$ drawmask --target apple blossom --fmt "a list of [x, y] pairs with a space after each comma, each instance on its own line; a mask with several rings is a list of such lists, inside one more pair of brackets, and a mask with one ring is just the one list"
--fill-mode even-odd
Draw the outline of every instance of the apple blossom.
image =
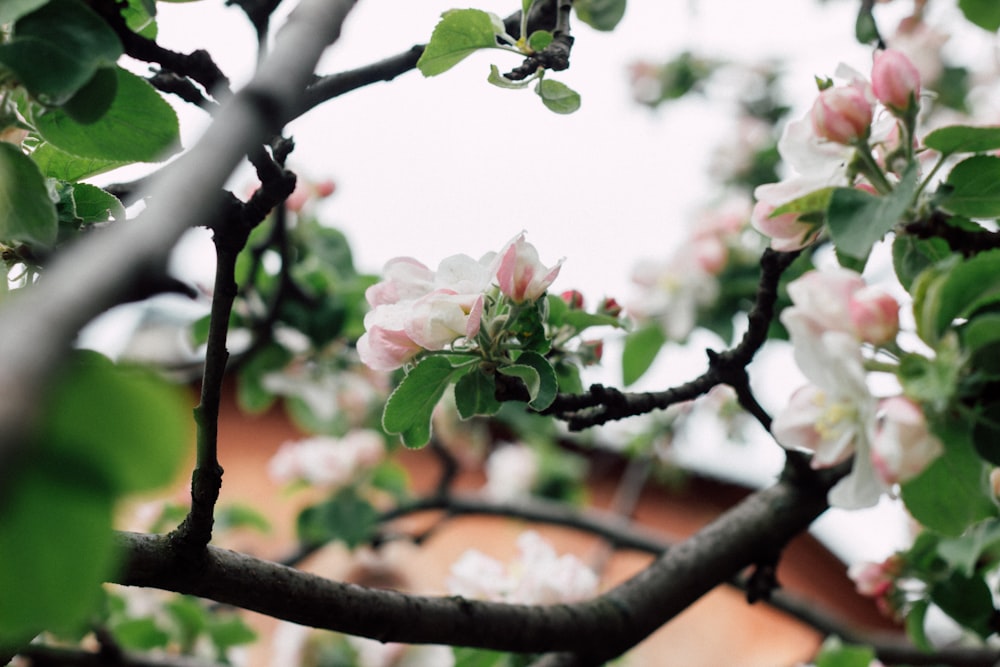
[[801, 313], [813, 334], [825, 331], [838, 331], [849, 334], [860, 342], [883, 344], [893, 339], [898, 331], [899, 321], [899, 305], [895, 298], [877, 287], [867, 286], [859, 273], [840, 267], [832, 267], [807, 273], [789, 284], [787, 290], [795, 311]]
[[828, 88], [820, 92], [810, 112], [813, 128], [817, 136], [837, 144], [850, 145], [869, 137], [873, 116], [873, 108], [862, 86], [853, 84]]
[[270, 476], [277, 482], [288, 482], [301, 480], [313, 485], [335, 489], [350, 484], [359, 471], [370, 468], [379, 463], [384, 455], [384, 442], [381, 435], [371, 430], [355, 430], [340, 438], [320, 436], [283, 444], [268, 465]]
[[515, 303], [532, 302], [541, 297], [557, 276], [561, 267], [562, 259], [553, 267], [546, 267], [540, 262], [537, 251], [534, 246], [524, 240], [525, 234], [523, 232], [508, 243], [500, 255], [496, 276], [498, 284], [502, 293], [512, 299]]
[[507, 566], [475, 550], [467, 551], [452, 567], [448, 583], [450, 594], [464, 597], [521, 604], [562, 604], [575, 602], [593, 597], [597, 593], [598, 577], [576, 557], [568, 554], [559, 557], [552, 547], [534, 531], [529, 531], [518, 537], [517, 544], [519, 555]]
[[918, 404], [902, 395], [882, 400], [879, 406], [880, 415], [872, 445], [872, 458], [877, 472], [886, 484], [904, 483], [918, 475], [944, 450], [940, 440], [930, 431], [923, 412]]
[[460, 338], [471, 339], [479, 332], [485, 297], [481, 294], [459, 294], [447, 289], [440, 289], [430, 293], [413, 302], [409, 307], [409, 316], [406, 322], [405, 331], [408, 337], [419, 346], [427, 350], [440, 350]]
[[699, 309], [713, 302], [719, 291], [718, 281], [714, 275], [704, 270], [693, 255], [682, 249], [665, 262], [646, 260], [639, 262], [632, 271], [631, 280], [638, 288], [636, 295], [627, 302], [626, 309], [630, 316], [641, 322], [655, 320], [671, 340], [681, 341], [687, 338], [695, 326]]
[[867, 386], [859, 342], [847, 333], [833, 330], [817, 331], [814, 324], [801, 309], [788, 308], [781, 314], [781, 322], [789, 329], [797, 364], [811, 384], [795, 392], [789, 405], [775, 416], [771, 430], [776, 440], [785, 448], [809, 450], [813, 453], [812, 465], [817, 468], [833, 466], [855, 455], [851, 472], [834, 486], [829, 495], [831, 504], [848, 510], [874, 505], [885, 487], [876, 474], [870, 456], [871, 443], [874, 436], [876, 403]]
[[487, 460], [485, 468], [487, 482], [484, 490], [487, 496], [496, 501], [513, 501], [529, 495], [537, 479], [539, 470], [539, 460], [533, 449], [526, 445], [519, 443], [500, 447], [493, 452]]
[[821, 232], [821, 226], [815, 223], [802, 220], [798, 213], [784, 213], [776, 216], [772, 214], [777, 207], [773, 204], [763, 200], [757, 202], [753, 209], [751, 216], [751, 224], [762, 234], [771, 239], [771, 248], [777, 251], [785, 252], [799, 250], [813, 243]]
[[899, 50], [887, 49], [875, 52], [872, 70], [872, 90], [876, 98], [894, 113], [905, 113], [915, 107], [920, 94], [920, 74], [908, 57]]

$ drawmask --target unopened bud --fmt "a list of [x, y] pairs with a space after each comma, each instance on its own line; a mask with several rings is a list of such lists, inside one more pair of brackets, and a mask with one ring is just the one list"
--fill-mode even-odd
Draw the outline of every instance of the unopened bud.
[[572, 310], [579, 310], [584, 308], [584, 297], [582, 293], [577, 290], [568, 290], [563, 292], [560, 296]]

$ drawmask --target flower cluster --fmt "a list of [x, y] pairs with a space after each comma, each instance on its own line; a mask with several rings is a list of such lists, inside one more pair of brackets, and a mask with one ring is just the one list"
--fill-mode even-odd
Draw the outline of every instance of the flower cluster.
[[283, 483], [302, 481], [309, 484], [330, 489], [337, 489], [351, 484], [359, 472], [377, 465], [384, 457], [384, 441], [379, 433], [369, 430], [355, 430], [340, 438], [320, 436], [283, 444], [269, 463], [269, 472], [273, 480]]
[[395, 258], [385, 265], [382, 281], [368, 288], [366, 298], [372, 309], [365, 317], [365, 333], [356, 344], [362, 361], [372, 369], [386, 371], [398, 369], [425, 351], [439, 351], [453, 346], [474, 347], [482, 331], [487, 339], [479, 342], [491, 343], [495, 331], [483, 330], [482, 323], [494, 321], [506, 307], [533, 302], [541, 297], [559, 273], [562, 261], [549, 268], [542, 264], [534, 247], [526, 241], [523, 232], [505, 245], [500, 253], [490, 253], [477, 260], [461, 253], [442, 260], [436, 272], [410, 257]]
[[725, 269], [730, 258], [731, 246], [746, 222], [748, 214], [745, 203], [734, 199], [704, 214], [694, 227], [689, 237], [672, 256], [665, 261], [648, 260], [637, 263], [630, 278], [637, 288], [635, 295], [625, 306], [629, 315], [639, 322], [657, 321], [669, 340], [684, 341], [695, 326], [700, 309], [714, 302], [720, 291], [718, 276]]
[[[884, 194], [892, 188], [883, 168], [893, 169], [893, 164], [879, 165], [873, 157], [872, 147], [880, 147], [884, 154], [901, 146], [911, 153], [912, 133], [919, 105], [920, 77], [916, 67], [899, 51], [888, 50], [875, 53], [870, 82], [842, 65], [838, 75], [849, 80], [845, 84], [828, 86], [821, 90], [811, 109], [805, 117], [786, 126], [778, 145], [779, 154], [794, 173], [782, 181], [758, 186], [753, 193], [757, 201], [751, 222], [762, 233], [770, 238], [774, 250], [789, 251], [805, 247], [815, 241], [821, 231], [821, 220], [797, 210], [773, 214], [782, 206], [823, 188], [857, 186], [870, 191]], [[878, 102], [887, 110], [888, 114], [879, 113]]]
[[521, 604], [560, 604], [576, 602], [593, 597], [597, 593], [598, 577], [576, 557], [569, 554], [558, 556], [553, 548], [537, 532], [527, 531], [516, 540], [519, 554], [508, 566], [475, 550], [467, 551], [452, 567], [448, 583], [450, 594], [473, 599], [480, 599]]
[[809, 383], [794, 392], [787, 407], [775, 417], [771, 430], [782, 446], [812, 451], [814, 468], [833, 466], [855, 456], [853, 470], [830, 491], [830, 502], [837, 507], [858, 508], [875, 504], [883, 491], [893, 484], [913, 478], [941, 452], [941, 445], [930, 431], [919, 405], [901, 395], [878, 401], [869, 391], [861, 344], [883, 345], [893, 341], [898, 330], [899, 307], [893, 296], [866, 285], [859, 274], [842, 268], [810, 272], [789, 284], [788, 291], [794, 305], [782, 311], [781, 320], [790, 333], [796, 361]]

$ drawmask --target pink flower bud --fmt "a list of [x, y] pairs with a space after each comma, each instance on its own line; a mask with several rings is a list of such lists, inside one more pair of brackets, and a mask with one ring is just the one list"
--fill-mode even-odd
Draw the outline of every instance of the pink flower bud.
[[861, 87], [856, 85], [829, 87], [820, 93], [811, 110], [811, 119], [816, 136], [835, 143], [849, 145], [868, 136], [873, 118], [872, 106]]
[[598, 313], [612, 317], [618, 317], [622, 311], [622, 307], [613, 297], [605, 297], [604, 299], [598, 308]]
[[318, 198], [326, 198], [332, 195], [336, 189], [336, 183], [331, 179], [327, 179], [315, 184], [315, 193]]
[[878, 345], [886, 343], [894, 339], [899, 329], [899, 305], [895, 298], [880, 289], [872, 287], [865, 287], [855, 292], [851, 297], [848, 304], [848, 312], [855, 333], [860, 340]]
[[771, 238], [771, 248], [778, 251], [794, 251], [805, 247], [812, 243], [820, 232], [820, 228], [817, 224], [801, 221], [797, 213], [787, 213], [776, 216], [772, 216], [775, 206], [764, 201], [758, 201], [754, 206], [751, 216], [751, 225], [761, 233]]
[[915, 105], [920, 93], [920, 76], [917, 69], [907, 56], [898, 50], [889, 49], [875, 52], [872, 70], [872, 91], [877, 99], [894, 112], [905, 112]]
[[577, 290], [568, 290], [563, 292], [560, 296], [562, 300], [566, 302], [570, 309], [575, 310], [583, 309], [584, 305], [584, 297], [582, 293]]

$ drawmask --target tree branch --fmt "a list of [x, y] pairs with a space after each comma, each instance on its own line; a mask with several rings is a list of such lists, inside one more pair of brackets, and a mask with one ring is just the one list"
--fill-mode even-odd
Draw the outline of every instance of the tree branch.
[[622, 654], [707, 592], [804, 530], [826, 507], [826, 492], [841, 472], [819, 471], [808, 486], [783, 479], [771, 488], [753, 494], [687, 541], [663, 555], [644, 571], [596, 599], [578, 604], [536, 607], [466, 600], [461, 598], [411, 596], [392, 591], [374, 590], [338, 583], [245, 555], [209, 547], [200, 568], [189, 568], [179, 561], [164, 537], [125, 533], [119, 535], [124, 565], [116, 583], [159, 588], [203, 597], [300, 624], [388, 641], [412, 643], [446, 643], [521, 652], [571, 651], [593, 656], [594, 665]]
[[752, 396], [745, 369], [767, 338], [768, 329], [773, 319], [779, 281], [782, 274], [798, 256], [799, 252], [781, 253], [766, 249], [761, 260], [761, 276], [755, 303], [750, 313], [748, 330], [738, 345], [721, 353], [709, 350], [709, 370], [693, 380], [661, 392], [627, 393], [600, 385], [592, 385], [588, 393], [581, 395], [559, 395], [545, 413], [567, 421], [570, 430], [576, 431], [615, 420], [646, 413], [701, 396], [719, 384], [729, 384], [735, 388], [740, 404], [768, 428], [770, 419]]

